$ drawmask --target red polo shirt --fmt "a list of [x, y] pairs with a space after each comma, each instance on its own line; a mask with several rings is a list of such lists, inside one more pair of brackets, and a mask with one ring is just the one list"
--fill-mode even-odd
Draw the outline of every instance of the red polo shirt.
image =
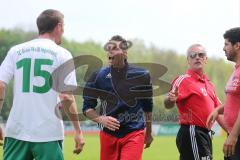
[[215, 93], [214, 87], [213, 86], [210, 82], [205, 74], [201, 77], [198, 74], [191, 70], [188, 70], [185, 75], [180, 76], [175, 79], [172, 84], [172, 90], [175, 90], [176, 87], [178, 87], [178, 98], [176, 102], [177, 104], [179, 115], [179, 124], [195, 125], [201, 127], [206, 128], [206, 122], [209, 115], [213, 109], [219, 105], [220, 105], [220, 102]]
[[228, 132], [231, 132], [232, 129], [234, 124], [237, 119], [239, 113], [240, 107], [240, 65], [236, 65], [234, 71], [230, 77], [225, 88], [226, 98], [225, 104], [224, 107], [224, 117]]

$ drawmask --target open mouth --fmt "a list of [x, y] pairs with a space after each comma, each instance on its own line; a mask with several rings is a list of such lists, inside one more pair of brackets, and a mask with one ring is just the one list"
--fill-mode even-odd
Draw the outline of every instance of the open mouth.
[[108, 56], [109, 60], [113, 60], [115, 58], [113, 57], [109, 57]]
[[201, 62], [195, 62], [195, 64], [201, 64]]

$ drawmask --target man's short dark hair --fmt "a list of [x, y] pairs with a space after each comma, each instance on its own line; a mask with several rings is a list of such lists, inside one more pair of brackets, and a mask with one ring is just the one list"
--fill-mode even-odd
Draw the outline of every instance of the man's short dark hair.
[[235, 27], [237, 28], [232, 28], [226, 31], [223, 36], [225, 38], [223, 39], [227, 39], [230, 43], [231, 41], [232, 46], [233, 45], [238, 42], [240, 42], [240, 27]]
[[58, 23], [63, 23], [63, 20], [64, 16], [60, 11], [52, 9], [50, 9], [43, 11], [38, 17], [36, 23], [38, 28], [39, 34], [50, 33], [52, 32]]
[[126, 41], [122, 36], [118, 35], [114, 35], [110, 40], [117, 41], [126, 42]]
[[117, 41], [121, 42], [122, 49], [125, 50], [129, 49], [132, 45], [132, 42], [125, 39], [121, 36], [120, 35], [116, 35], [114, 36], [109, 40], [112, 41]]

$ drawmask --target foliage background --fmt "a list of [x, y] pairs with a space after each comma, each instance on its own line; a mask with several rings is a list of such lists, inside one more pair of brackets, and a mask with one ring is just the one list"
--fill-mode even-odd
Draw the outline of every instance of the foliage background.
[[[177, 76], [184, 73], [187, 68], [187, 63], [185, 55], [179, 54], [172, 50], [161, 49], [153, 45], [146, 47], [143, 40], [136, 39], [132, 39], [133, 43], [133, 47], [128, 51], [128, 58], [130, 63], [152, 62], [162, 64], [168, 68], [168, 71], [160, 79], [164, 80], [170, 83]], [[224, 93], [224, 87], [233, 69], [233, 65], [229, 63], [222, 59], [209, 57], [208, 59], [208, 63], [205, 69], [207, 75], [214, 85], [219, 98], [223, 101], [225, 96]], [[29, 31], [27, 32], [17, 28], [10, 30], [0, 29], [0, 63], [2, 62], [8, 51], [12, 46], [19, 44], [37, 37], [37, 33]], [[62, 46], [70, 51], [73, 55], [74, 58], [80, 55], [92, 55], [96, 56], [102, 60], [104, 65], [108, 65], [106, 63], [107, 58], [102, 44], [92, 41], [87, 41], [80, 43], [75, 41], [71, 41], [64, 38], [63, 37]], [[169, 111], [166, 111], [163, 106], [163, 101], [164, 95], [154, 97], [154, 108], [153, 115], [154, 121], [177, 121], [177, 110], [173, 109]], [[12, 101], [12, 83], [9, 84], [1, 116], [4, 121], [7, 119], [11, 105]], [[79, 85], [84, 85], [84, 81], [83, 78], [86, 70], [86, 66], [82, 66], [77, 69], [77, 79]], [[76, 96], [77, 101], [79, 109], [79, 112], [81, 112], [82, 100], [81, 96]]]

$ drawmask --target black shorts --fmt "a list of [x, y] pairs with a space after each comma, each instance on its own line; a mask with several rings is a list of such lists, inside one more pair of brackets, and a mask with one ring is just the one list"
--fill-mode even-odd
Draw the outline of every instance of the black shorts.
[[224, 160], [240, 160], [240, 137], [239, 135], [235, 148], [235, 152], [233, 156], [228, 157], [224, 157]]
[[192, 125], [181, 125], [177, 135], [176, 142], [177, 147], [180, 154], [180, 160], [212, 160], [212, 142], [211, 137], [208, 130], [204, 128]]

